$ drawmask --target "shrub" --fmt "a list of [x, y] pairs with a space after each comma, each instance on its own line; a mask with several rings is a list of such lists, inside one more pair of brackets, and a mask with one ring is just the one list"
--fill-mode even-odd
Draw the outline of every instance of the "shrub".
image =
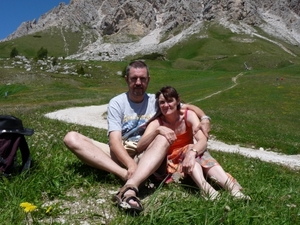
[[42, 59], [47, 58], [48, 50], [43, 48], [42, 46], [38, 51], [37, 54], [37, 59]]
[[54, 66], [58, 64], [58, 60], [57, 57], [54, 57], [52, 61], [52, 65]]
[[77, 74], [82, 75], [86, 74], [85, 73], [84, 69], [81, 65], [80, 68], [77, 69]]
[[10, 58], [14, 58], [15, 57], [19, 54], [17, 49], [15, 48], [17, 47], [14, 47], [11, 52], [10, 54]]

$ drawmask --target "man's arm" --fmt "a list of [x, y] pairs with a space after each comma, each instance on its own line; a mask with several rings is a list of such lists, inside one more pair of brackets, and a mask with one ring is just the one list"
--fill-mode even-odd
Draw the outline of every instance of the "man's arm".
[[121, 131], [113, 131], [109, 133], [109, 138], [110, 148], [111, 150], [120, 162], [126, 167], [128, 172], [127, 174], [127, 178], [128, 180], [135, 171], [137, 166], [137, 165], [135, 161], [130, 157], [128, 153], [125, 149], [122, 143], [122, 140]]
[[202, 116], [206, 116], [204, 112], [198, 107], [194, 105], [188, 104], [181, 104], [181, 108], [186, 109], [188, 109], [194, 111], [198, 117], [199, 118], [204, 117]]
[[123, 116], [125, 108], [125, 104], [122, 104], [124, 99], [123, 100], [123, 96], [120, 95], [110, 100], [108, 107], [108, 114], [107, 118], [108, 124], [108, 128], [109, 142], [110, 148], [112, 152], [116, 157], [127, 169], [127, 178], [130, 178], [133, 173], [135, 172], [137, 165], [133, 159], [130, 156], [126, 150], [123, 145], [122, 136], [122, 130]]
[[[210, 128], [210, 117], [209, 117], [198, 107], [194, 105], [188, 104], [182, 104], [181, 107], [183, 109], [188, 109], [194, 111], [200, 120], [199, 129], [201, 130], [208, 139], [211, 126]], [[196, 131], [197, 133], [197, 130]]]

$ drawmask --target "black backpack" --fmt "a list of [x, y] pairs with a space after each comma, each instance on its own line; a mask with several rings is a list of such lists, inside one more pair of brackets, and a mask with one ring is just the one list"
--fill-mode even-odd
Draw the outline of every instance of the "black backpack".
[[0, 175], [8, 176], [18, 167], [17, 162], [17, 150], [20, 149], [22, 157], [22, 164], [20, 168], [21, 172], [25, 170], [30, 168], [31, 162], [30, 151], [24, 135], [30, 136], [34, 133], [33, 129], [24, 128], [21, 120], [13, 116], [7, 115], [0, 115]]

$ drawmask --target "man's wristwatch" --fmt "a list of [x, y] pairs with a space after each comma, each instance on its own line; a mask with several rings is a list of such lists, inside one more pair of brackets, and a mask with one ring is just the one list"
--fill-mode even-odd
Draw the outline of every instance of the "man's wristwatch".
[[210, 121], [212, 119], [208, 116], [206, 115], [201, 117], [201, 121], [205, 119], [208, 119]]

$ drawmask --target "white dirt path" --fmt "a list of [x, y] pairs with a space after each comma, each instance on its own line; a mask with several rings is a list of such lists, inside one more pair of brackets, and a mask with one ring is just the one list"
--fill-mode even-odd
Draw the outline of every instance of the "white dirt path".
[[[211, 150], [226, 152], [231, 153], [237, 153], [243, 155], [247, 157], [257, 158], [263, 161], [280, 164], [286, 166], [290, 167], [291, 169], [300, 170], [300, 155], [288, 155], [280, 154], [275, 152], [262, 150], [262, 148], [258, 149], [245, 148], [238, 145], [229, 145], [225, 143], [215, 140], [208, 140], [208, 148]], [[78, 124], [86, 126], [90, 126], [98, 128], [107, 129], [107, 122], [103, 115], [107, 110], [107, 104], [105, 105], [95, 106], [77, 107], [60, 110], [46, 114], [45, 116], [49, 118], [58, 120], [66, 122]]]

